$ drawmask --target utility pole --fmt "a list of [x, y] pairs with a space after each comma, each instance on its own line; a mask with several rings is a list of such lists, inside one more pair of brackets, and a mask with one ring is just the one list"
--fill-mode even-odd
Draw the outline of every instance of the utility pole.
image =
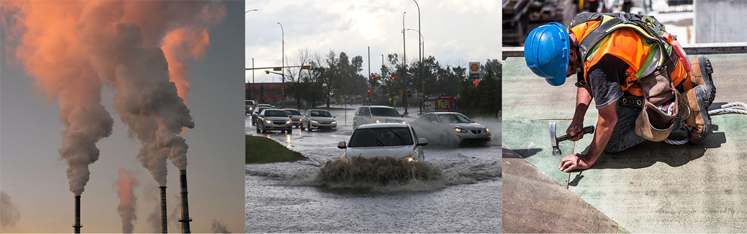
[[[368, 46], [368, 60], [368, 79], [371, 79], [371, 74], [370, 57], [370, 46]], [[373, 85], [372, 81], [369, 80], [369, 88], [372, 89], [373, 87]], [[371, 104], [371, 99], [370, 96], [368, 102], [370, 106]]]
[[[282, 74], [281, 85], [281, 89], [284, 88], [283, 86], [285, 82], [284, 83], [285, 77], [284, 72], [285, 68], [284, 63], [284, 30], [282, 25], [279, 21], [278, 23], [281, 28], [282, 37], [281, 40], [282, 44], [281, 59], [281, 70]], [[284, 107], [284, 94], [285, 93], [281, 92], [281, 97], [280, 101], [281, 103], [281, 107]]]
[[[420, 10], [419, 5], [416, 0], [412, 0], [415, 2], [418, 9], [418, 33], [420, 34], [419, 41], [419, 47], [420, 69], [420, 74], [419, 78], [421, 85], [421, 90], [424, 94], [425, 91], [424, 89], [423, 78], [423, 60], [424, 48], [420, 48], [425, 46], [423, 46], [422, 38], [421, 23]], [[423, 104], [424, 100], [423, 99], [424, 95], [420, 95], [420, 112], [422, 115], [423, 109]]]
[[254, 67], [255, 69], [254, 62], [254, 58], [252, 58], [252, 79], [251, 94], [251, 99], [254, 100], [254, 96], [255, 78], [255, 72]]
[[[407, 75], [406, 66], [407, 68], [406, 59], [406, 50], [405, 29], [405, 16], [406, 12], [403, 12], [403, 27], [402, 31], [403, 37], [403, 69], [402, 80], [404, 88], [402, 92], [406, 92], [407, 88]], [[407, 107], [407, 98], [405, 94], [403, 93], [402, 97], [405, 110], [404, 113], [406, 115], [408, 114]]]

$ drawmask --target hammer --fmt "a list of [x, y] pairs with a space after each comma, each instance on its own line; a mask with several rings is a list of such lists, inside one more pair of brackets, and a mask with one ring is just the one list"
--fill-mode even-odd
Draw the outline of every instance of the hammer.
[[[560, 137], [556, 137], [556, 123], [552, 122], [550, 123], [549, 124], [549, 128], [551, 140], [551, 144], [553, 148], [553, 156], [560, 156], [561, 152], [558, 146], [558, 143], [569, 139], [573, 137], [569, 134], [564, 135]], [[594, 133], [594, 126], [587, 126], [582, 129], [580, 134], [585, 134]]]

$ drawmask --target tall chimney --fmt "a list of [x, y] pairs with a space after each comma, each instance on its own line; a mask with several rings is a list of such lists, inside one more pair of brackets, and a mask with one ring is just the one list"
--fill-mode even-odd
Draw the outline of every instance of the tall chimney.
[[160, 186], [161, 194], [161, 208], [162, 216], [161, 214], [162, 222], [162, 233], [168, 233], [167, 228], [167, 210], [166, 191], [166, 186]]
[[76, 195], [75, 198], [75, 225], [73, 225], [74, 229], [74, 233], [80, 233], [80, 228], [82, 227], [80, 223], [80, 200], [81, 196], [80, 195]]
[[188, 208], [187, 185], [187, 181], [186, 170], [180, 170], [181, 195], [182, 199], [182, 216], [180, 220], [178, 221], [182, 223], [182, 227], [183, 233], [191, 233], [189, 224], [192, 220], [189, 216]]

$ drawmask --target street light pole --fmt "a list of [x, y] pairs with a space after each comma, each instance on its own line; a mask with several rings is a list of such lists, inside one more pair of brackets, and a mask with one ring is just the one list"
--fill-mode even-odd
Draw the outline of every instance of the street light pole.
[[[253, 100], [255, 95], [254, 91], [255, 85], [256, 84], [255, 81], [254, 64], [254, 58], [252, 58], [252, 82], [251, 91], [250, 93], [252, 94], [250, 98]], [[251, 12], [256, 12], [259, 10], [257, 9], [246, 10], [245, 14]]]
[[[420, 34], [419, 43], [419, 47], [420, 67], [420, 71], [421, 91], [425, 92], [424, 88], [423, 79], [423, 60], [424, 48], [421, 48], [423, 44], [423, 39], [421, 31], [421, 24], [420, 9], [419, 5], [416, 0], [412, 0], [415, 2], [418, 9], [418, 33]], [[423, 111], [423, 105], [424, 99], [423, 101], [423, 96], [422, 94], [420, 100], [420, 106], [419, 108], [420, 110], [421, 115]]]
[[254, 100], [254, 97], [255, 93], [254, 95], [255, 81], [255, 77], [254, 62], [254, 58], [252, 58], [252, 86], [251, 90], [252, 89], [250, 93], [252, 94], [252, 95], [251, 99]]
[[[283, 87], [285, 78], [284, 71], [285, 67], [284, 66], [284, 30], [282, 25], [279, 21], [277, 24], [279, 24], [281, 28], [281, 36], [282, 36], [281, 40], [282, 44], [281, 59], [281, 69], [282, 75], [281, 86], [281, 90]], [[281, 92], [281, 100], [280, 98], [281, 103], [281, 107], [284, 107], [283, 103], [284, 99], [284, 94], [285, 93]]]
[[406, 115], [408, 114], [407, 105], [407, 99], [405, 94], [404, 93], [407, 89], [407, 81], [406, 66], [407, 68], [406, 59], [406, 50], [405, 29], [405, 16], [406, 12], [403, 12], [403, 27], [402, 31], [403, 37], [403, 71], [402, 80], [404, 88], [403, 91], [402, 95], [403, 103], [405, 109], [404, 114]]

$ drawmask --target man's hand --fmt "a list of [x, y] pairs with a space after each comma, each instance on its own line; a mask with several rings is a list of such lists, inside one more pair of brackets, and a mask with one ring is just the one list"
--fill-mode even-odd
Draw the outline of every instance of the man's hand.
[[593, 163], [587, 163], [586, 155], [578, 154], [570, 154], [572, 155], [565, 156], [562, 160], [560, 164], [559, 169], [564, 172], [570, 172], [577, 169], [587, 169], [591, 167]]
[[573, 121], [568, 128], [566, 132], [568, 134], [572, 136], [569, 140], [574, 142], [579, 140], [582, 139], [584, 134], [580, 134], [583, 128], [583, 121], [577, 122], [578, 121]]

